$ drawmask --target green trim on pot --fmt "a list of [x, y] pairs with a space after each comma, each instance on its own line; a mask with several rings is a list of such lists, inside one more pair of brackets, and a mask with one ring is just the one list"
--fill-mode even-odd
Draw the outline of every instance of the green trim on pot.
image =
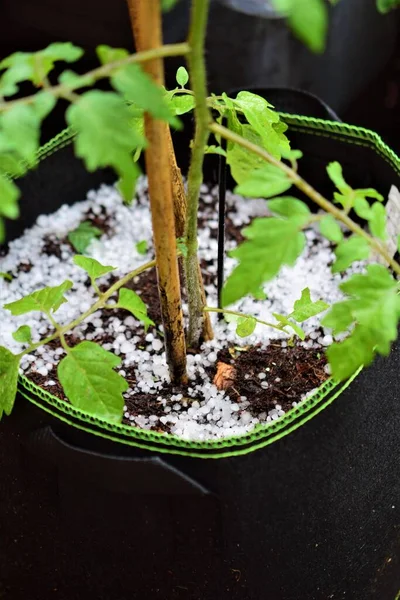
[[[23, 376], [19, 377], [19, 387], [21, 394], [31, 402], [57, 419], [74, 427], [104, 438], [129, 445], [161, 453], [183, 455], [202, 458], [222, 458], [247, 454], [281, 439], [303, 425], [331, 404], [350, 384], [358, 376], [360, 369], [345, 383], [337, 383], [330, 378], [312, 394], [276, 421], [257, 425], [252, 431], [244, 435], [208, 441], [188, 441], [173, 435], [149, 431], [134, 426], [110, 423], [76, 409], [70, 404], [59, 399]], [[400, 160], [375, 132], [362, 128], [336, 122], [295, 115], [280, 114], [292, 130], [337, 139], [346, 143], [364, 146], [372, 149], [391, 165], [394, 170], [400, 174]], [[69, 128], [64, 130], [40, 149], [37, 156], [39, 163], [58, 150], [72, 143], [75, 133]]]
[[140, 448], [162, 453], [182, 455], [201, 458], [223, 458], [247, 454], [277, 441], [299, 428], [332, 403], [351, 383], [357, 376], [361, 370], [360, 368], [351, 378], [344, 383], [339, 384], [330, 379], [326, 382], [311, 395], [276, 421], [260, 424], [247, 434], [219, 439], [200, 442], [184, 440], [174, 435], [154, 432], [123, 424], [116, 425], [87, 414], [75, 408], [67, 402], [61, 400], [45, 391], [25, 377], [20, 377], [20, 392], [27, 399], [56, 418], [70, 425], [82, 430], [104, 438]]
[[289, 130], [297, 131], [301, 133], [312, 133], [317, 136], [329, 138], [336, 138], [341, 141], [372, 149], [382, 158], [400, 175], [400, 158], [382, 139], [376, 132], [360, 127], [351, 125], [344, 123], [285, 113], [280, 113], [281, 117], [289, 127]]

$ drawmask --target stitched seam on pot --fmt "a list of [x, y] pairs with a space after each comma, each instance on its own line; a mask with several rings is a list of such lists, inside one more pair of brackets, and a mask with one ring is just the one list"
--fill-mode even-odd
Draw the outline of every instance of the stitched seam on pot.
[[37, 155], [37, 159], [40, 161], [50, 156], [59, 149], [63, 148], [72, 143], [73, 139], [75, 135], [74, 131], [70, 128], [66, 128], [45, 144], [39, 149]]
[[110, 423], [95, 416], [86, 413], [74, 407], [69, 403], [58, 398], [34, 383], [28, 378], [21, 376], [20, 382], [24, 388], [30, 391], [45, 402], [55, 407], [63, 413], [70, 414], [79, 420], [88, 421], [101, 428], [113, 431], [129, 437], [140, 437], [146, 439], [150, 438], [157, 442], [185, 446], [195, 445], [200, 447], [229, 446], [235, 443], [243, 444], [248, 443], [249, 439], [258, 439], [272, 435], [303, 414], [308, 412], [339, 384], [329, 379], [312, 394], [283, 416], [279, 420], [263, 424], [259, 424], [250, 432], [239, 436], [199, 442], [191, 442], [170, 434], [166, 440], [166, 434], [153, 432], [129, 425]]
[[297, 123], [311, 126], [315, 128], [324, 130], [329, 129], [332, 131], [341, 133], [345, 135], [358, 137], [370, 140], [382, 146], [388, 154], [391, 154], [397, 161], [398, 158], [394, 151], [384, 142], [380, 135], [373, 131], [366, 128], [353, 125], [346, 123], [327, 120], [287, 113], [279, 113], [281, 117], [292, 125]]
[[[385, 151], [371, 144], [365, 143], [359, 140], [352, 138], [346, 138], [344, 135], [340, 140], [340, 141], [355, 145], [373, 150], [393, 168], [400, 175], [400, 163], [398, 158], [396, 156], [396, 159], [388, 156]], [[313, 131], [313, 135], [330, 139], [333, 138], [329, 135], [325, 134], [318, 130], [319, 131]], [[294, 126], [293, 125], [292, 130], [302, 133], [309, 133], [309, 131], [303, 128]]]
[[[373, 149], [387, 162], [400, 173], [400, 159], [396, 154], [383, 140], [377, 133], [367, 129], [343, 123], [339, 123], [332, 121], [328, 121], [284, 113], [280, 113], [281, 116], [292, 130], [308, 134], [311, 128], [314, 135], [330, 138], [331, 136], [323, 131], [329, 129], [336, 134], [340, 141], [351, 143]], [[364, 143], [359, 140], [362, 139], [370, 143]], [[310, 127], [303, 127], [307, 125]]]
[[281, 439], [294, 431], [306, 423], [332, 403], [352, 382], [357, 376], [359, 372], [358, 370], [352, 377], [344, 383], [336, 393], [329, 396], [323, 405], [318, 406], [314, 412], [305, 416], [293, 425], [282, 432], [271, 438], [265, 440], [257, 444], [249, 445], [247, 447], [223, 452], [212, 452], [206, 453], [181, 450], [156, 446], [149, 444], [143, 444], [136, 440], [123, 440], [116, 436], [104, 433], [103, 431], [95, 431], [84, 425], [75, 423], [67, 418], [59, 416], [48, 407], [44, 407], [38, 402], [22, 392], [23, 396], [37, 406], [62, 421], [78, 429], [109, 440], [140, 448], [164, 454], [172, 454], [204, 459], [219, 459], [245, 455], [265, 447]]
[[[314, 411], [330, 393], [334, 391], [339, 385], [330, 379], [318, 389], [312, 395], [275, 422], [264, 424], [260, 424], [252, 431], [241, 436], [232, 436], [228, 438], [198, 442], [183, 440], [171, 434], [169, 435], [152, 432], [135, 427], [124, 425], [116, 425], [102, 420], [94, 416], [88, 415], [77, 409], [68, 403], [57, 398], [25, 378], [21, 378], [21, 384], [34, 395], [63, 413], [71, 415], [79, 421], [91, 423], [103, 431], [111, 431], [117, 435], [135, 439], [149, 440], [156, 444], [162, 444], [168, 446], [179, 446], [183, 448], [197, 448], [205, 451], [213, 449], [241, 446], [252, 444], [258, 440], [264, 440], [269, 438], [280, 439], [275, 437], [285, 435], [285, 428], [293, 427], [293, 423], [303, 419], [305, 415]], [[361, 369], [359, 369], [349, 381], [350, 382], [357, 376]]]

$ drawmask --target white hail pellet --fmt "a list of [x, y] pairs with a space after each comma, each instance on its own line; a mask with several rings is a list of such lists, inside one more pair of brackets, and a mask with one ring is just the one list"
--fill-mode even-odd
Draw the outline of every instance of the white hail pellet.
[[[103, 342], [103, 348], [121, 356], [120, 375], [124, 376], [133, 369], [134, 373], [125, 396], [132, 397], [138, 392], [149, 394], [149, 400], [167, 413], [162, 417], [133, 415], [124, 407], [125, 418], [134, 426], [151, 428], [160, 421], [168, 426], [173, 434], [192, 440], [212, 439], [248, 433], [258, 422], [270, 422], [285, 414], [280, 404], [253, 417], [251, 411], [251, 397], [244, 394], [230, 397], [223, 391], [218, 391], [212, 381], [211, 366], [215, 365], [219, 352], [228, 346], [239, 348], [257, 341], [262, 352], [274, 340], [280, 340], [285, 352], [288, 337], [282, 332], [260, 325], [250, 338], [240, 338], [235, 334], [236, 324], [218, 320], [216, 314], [210, 314], [216, 338], [203, 344], [200, 353], [188, 356], [188, 371], [191, 383], [188, 393], [174, 389], [173, 398], [163, 397], [163, 386], [170, 381], [162, 340], [157, 333], [163, 331], [162, 325], [144, 335], [143, 326], [129, 313], [117, 315], [97, 311], [93, 316], [73, 331], [79, 340], [112, 336], [113, 342]], [[10, 243], [8, 255], [0, 258], [0, 272], [13, 272], [15, 278], [10, 282], [0, 281], [0, 343], [17, 354], [23, 347], [12, 338], [12, 333], [22, 325], [30, 325], [34, 341], [52, 331], [45, 316], [38, 312], [13, 317], [2, 306], [42, 287], [58, 285], [67, 278], [73, 282], [73, 290], [66, 293], [68, 300], [56, 313], [57, 321], [63, 325], [75, 319], [96, 301], [94, 290], [85, 286], [86, 274], [73, 263], [73, 254], [68, 246], [61, 244], [62, 260], [41, 252], [47, 235], [56, 241], [62, 239], [82, 221], [89, 210], [98, 215], [105, 211], [109, 220], [111, 234], [105, 234], [88, 247], [88, 256], [116, 268], [115, 275], [122, 276], [143, 264], [143, 257], [133, 250], [138, 241], [146, 240], [150, 253], [153, 247], [146, 178], [140, 178], [137, 188], [138, 202], [128, 206], [123, 203], [115, 187], [105, 185], [88, 193], [87, 199], [71, 206], [65, 205], [51, 215], [40, 216], [35, 226]], [[289, 314], [304, 288], [308, 287], [314, 300], [320, 299], [332, 304], [344, 298], [338, 286], [346, 276], [332, 276], [329, 266], [334, 257], [329, 245], [316, 230], [307, 230], [307, 246], [293, 267], [283, 267], [277, 278], [264, 286], [267, 298], [259, 302], [250, 296], [242, 299], [233, 306], [233, 310], [251, 314], [263, 321], [273, 321], [272, 313]], [[216, 274], [217, 240], [210, 235], [217, 222], [215, 210], [218, 191], [203, 184], [204, 221], [209, 224], [199, 231], [199, 258], [209, 261], [208, 274]], [[53, 350], [44, 347], [22, 358], [21, 368], [26, 376], [35, 371], [45, 377], [57, 367], [66, 352], [60, 347]], [[229, 192], [227, 196], [228, 213], [235, 224], [241, 225], [266, 214], [266, 204], [264, 200], [248, 202]], [[303, 344], [322, 349], [332, 343], [332, 333], [321, 328], [321, 314], [302, 323], [307, 339]], [[217, 306], [216, 285], [212, 282], [206, 285], [207, 304]], [[235, 260], [228, 255], [225, 262], [226, 278], [235, 266]], [[257, 374], [263, 389], [268, 387], [268, 370]], [[17, 272], [20, 263], [33, 264], [30, 273]], [[362, 272], [364, 265], [360, 262], [347, 272]], [[141, 295], [139, 276], [133, 282], [134, 289]], [[227, 251], [235, 247], [233, 239], [227, 239]], [[87, 334], [88, 323], [92, 323], [95, 332]], [[45, 385], [51, 387], [57, 383], [50, 379]], [[110, 276], [106, 275], [100, 282], [107, 284]], [[248, 373], [244, 373], [244, 380], [254, 379]], [[187, 306], [183, 302], [183, 311], [187, 316]], [[282, 380], [278, 376], [273, 379], [278, 383]]]

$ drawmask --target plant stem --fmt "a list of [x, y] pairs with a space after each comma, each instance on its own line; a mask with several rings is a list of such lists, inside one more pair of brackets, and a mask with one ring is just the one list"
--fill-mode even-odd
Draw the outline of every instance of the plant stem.
[[[87, 86], [87, 80], [96, 81], [100, 79], [107, 78], [116, 70], [128, 64], [137, 63], [146, 63], [157, 58], [172, 56], [181, 56], [189, 53], [189, 47], [187, 43], [181, 43], [164, 45], [133, 54], [123, 59], [106, 64], [91, 71], [81, 76], [81, 78], [71, 85], [61, 84], [54, 86], [46, 87], [46, 93], [50, 93], [57, 98], [66, 96], [76, 90]], [[5, 111], [17, 105], [33, 103], [37, 97], [37, 93], [20, 99], [0, 102], [0, 112]]]
[[[186, 352], [176, 245], [175, 223], [169, 150], [169, 131], [164, 122], [153, 118], [150, 114], [145, 113], [145, 132], [148, 145], [145, 151], [146, 174], [148, 178], [150, 203], [158, 280], [158, 286], [164, 331], [167, 360], [171, 381], [177, 383], [187, 382], [186, 363]], [[162, 43], [160, 0], [128, 0], [128, 4], [137, 48], [143, 51], [160, 47]], [[164, 70], [162, 58], [158, 56], [145, 64], [144, 68], [157, 84], [164, 85]]]
[[[174, 206], [175, 224], [175, 229], [177, 238], [182, 238], [185, 234], [186, 225], [187, 203], [186, 195], [183, 181], [181, 171], [177, 165], [171, 135], [169, 135], [170, 153], [170, 159], [172, 182], [172, 190]], [[203, 320], [203, 329], [202, 334], [205, 341], [211, 341], [214, 336], [210, 318], [206, 313]], [[199, 262], [197, 261], [197, 265], [200, 288], [202, 305], [206, 305], [206, 298], [202, 274]]]
[[195, 133], [192, 150], [191, 161], [188, 176], [188, 206], [186, 228], [186, 234], [187, 254], [185, 262], [185, 269], [188, 297], [189, 319], [188, 336], [187, 340], [189, 347], [198, 348], [203, 321], [203, 300], [200, 287], [197, 252], [198, 216], [198, 209], [200, 189], [203, 179], [204, 150], [209, 134], [209, 125], [211, 118], [207, 104], [207, 93], [204, 51], [207, 21], [209, 6], [209, 0], [192, 0], [191, 17], [189, 36], [190, 53], [188, 55], [188, 65], [194, 94], [196, 99], [195, 114]]
[[326, 212], [331, 214], [351, 231], [355, 234], [365, 239], [374, 250], [380, 254], [397, 275], [400, 275], [400, 266], [388, 253], [386, 249], [378, 240], [367, 233], [342, 210], [338, 209], [335, 205], [325, 198], [301, 177], [291, 168], [282, 162], [275, 158], [262, 148], [239, 135], [216, 123], [211, 123], [209, 127], [212, 132], [240, 145], [256, 154], [285, 173], [295, 186], [303, 192]]
[[222, 314], [226, 314], [239, 317], [254, 319], [258, 323], [272, 328], [282, 332], [288, 333], [284, 328], [284, 327], [261, 320], [254, 316], [246, 313], [242, 313], [237, 311], [223, 309], [211, 307], [203, 307], [203, 311], [208, 312], [213, 312]]
[[156, 266], [156, 261], [153, 260], [146, 263], [140, 267], [132, 271], [115, 283], [105, 292], [99, 298], [87, 311], [68, 324], [63, 326], [58, 325], [56, 332], [34, 344], [31, 344], [28, 348], [21, 352], [18, 356], [21, 357], [32, 352], [41, 346], [45, 345], [69, 332], [98, 310], [106, 307], [107, 300], [122, 287], [128, 283], [132, 279], [147, 270]]

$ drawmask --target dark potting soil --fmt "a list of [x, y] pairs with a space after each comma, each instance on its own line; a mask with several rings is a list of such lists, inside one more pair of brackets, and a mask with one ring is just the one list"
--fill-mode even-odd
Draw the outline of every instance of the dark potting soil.
[[[54, 256], [61, 260], [62, 258], [62, 246], [65, 245], [74, 250], [72, 245], [67, 236], [60, 238], [55, 235], [46, 235], [43, 239], [42, 253], [50, 256]], [[84, 213], [81, 223], [88, 222], [92, 225], [100, 230], [102, 234], [110, 234], [112, 230], [110, 219], [110, 217], [107, 213], [104, 207], [102, 207], [100, 213], [96, 214], [90, 209]]]
[[[226, 342], [226, 347], [213, 353], [215, 358], [204, 361], [202, 375], [198, 374], [186, 385], [177, 386], [157, 379], [157, 391], [151, 389], [152, 393], [142, 389], [136, 358], [130, 363], [125, 360], [119, 369], [129, 384], [129, 392], [123, 395], [125, 404], [123, 423], [141, 426], [142, 418], [147, 419], [145, 426], [159, 432], [173, 432], [173, 423], [167, 419], [170, 410], [174, 415], [186, 414], [192, 405], [194, 411], [210, 401], [209, 388], [211, 382], [231, 400], [234, 411], [243, 423], [248, 423], [248, 418], [272, 421], [285, 413], [302, 400], [307, 393], [317, 388], [327, 379], [326, 362], [322, 347], [305, 348], [299, 341], [291, 347], [286, 340], [272, 340], [267, 346], [236, 346], [233, 341]], [[131, 322], [121, 330], [119, 324], [124, 324], [129, 313], [121, 309], [110, 309], [96, 312], [97, 325], [89, 321], [75, 337], [72, 333], [66, 337], [67, 344], [72, 347], [86, 339], [96, 342], [111, 351], [118, 347], [115, 342], [118, 331], [122, 331], [127, 343], [149, 354], [148, 362], [157, 364], [162, 348], [161, 312], [158, 294], [156, 268], [145, 271], [127, 285], [141, 296], [155, 325], [149, 329], [150, 337], [140, 322]], [[63, 401], [67, 401], [57, 376], [57, 366], [50, 361], [45, 368], [32, 368], [27, 375], [31, 381]], [[61, 238], [51, 232], [43, 238], [42, 253], [63, 260], [74, 251], [65, 233]], [[89, 221], [107, 236], [113, 235], [113, 216], [103, 207], [99, 213], [89, 210], [82, 214], [81, 222]], [[210, 238], [215, 239], [217, 233], [215, 203], [202, 202], [200, 213], [200, 227], [208, 229]], [[200, 265], [206, 287], [216, 288], [215, 262], [208, 256], [201, 259]], [[243, 239], [241, 232], [234, 224], [235, 216], [232, 210], [226, 221], [226, 240], [240, 243]], [[197, 424], [206, 426], [217, 414], [217, 408], [215, 415], [201, 412], [196, 415]], [[111, 272], [107, 277], [107, 282], [99, 286], [102, 293], [117, 281], [115, 274]], [[55, 340], [47, 346], [53, 352], [61, 347], [59, 340]], [[182, 300], [186, 299], [183, 271], [181, 267]], [[228, 373], [227, 382], [220, 381], [220, 367]], [[33, 268], [31, 263], [19, 266], [20, 270]], [[314, 331], [319, 336], [324, 336], [322, 330]], [[90, 278], [83, 284], [90, 288]], [[188, 354], [197, 355], [196, 351], [189, 350]], [[248, 223], [252, 221], [252, 216], [246, 217]], [[147, 252], [147, 259], [151, 257], [151, 252]], [[154, 347], [152, 339], [158, 341]], [[53, 333], [50, 327], [47, 334]]]
[[[239, 352], [233, 347], [222, 350], [218, 353], [218, 360], [233, 366], [236, 374], [233, 384], [225, 391], [236, 403], [239, 397], [246, 396], [249, 402], [248, 410], [255, 416], [263, 412], [267, 412], [277, 404], [281, 405], [285, 412], [291, 408], [293, 402], [298, 402], [302, 395], [320, 386], [327, 377], [325, 369], [327, 362], [325, 355], [319, 351], [305, 348], [299, 345], [284, 348], [278, 343], [272, 343], [265, 349], [258, 347], [252, 347], [244, 351], [241, 347]], [[266, 373], [268, 377], [268, 386], [265, 390], [261, 384], [266, 380], [258, 378], [260, 373]]]
[[[207, 369], [210, 379], [214, 380], [219, 364], [223, 363], [233, 367], [235, 375], [230, 386], [225, 390], [231, 400], [256, 417], [273, 409], [278, 405], [286, 412], [292, 408], [294, 403], [299, 403], [305, 394], [318, 387], [328, 378], [324, 368], [327, 363], [324, 353], [315, 349], [307, 349], [297, 344], [283, 348], [279, 340], [275, 340], [267, 348], [230, 346], [218, 352], [218, 357], [214, 366]], [[165, 416], [165, 404], [159, 401], [160, 395], [169, 405], [176, 402], [170, 397], [183, 394], [182, 404], [189, 406], [195, 399], [189, 395], [188, 389], [200, 381], [191, 381], [185, 385], [175, 385], [165, 382], [157, 395], [148, 393], [136, 393], [125, 400], [125, 404], [131, 416]], [[142, 291], [141, 295], [148, 305], [148, 312], [158, 324], [161, 318], [157, 291], [155, 269], [142, 275], [144, 287], [139, 284]], [[33, 382], [62, 400], [68, 401], [58, 380], [56, 367], [52, 368], [46, 377], [36, 372], [30, 373], [29, 377]], [[135, 364], [125, 369], [125, 377], [129, 384], [136, 383]], [[93, 339], [100, 344], [112, 343], [114, 338], [106, 333]], [[125, 315], [119, 310], [107, 311], [102, 316], [104, 322], [113, 317]], [[159, 422], [151, 429], [161, 432], [170, 432], [170, 425]], [[82, 341], [72, 335], [66, 335], [66, 342], [72, 347]], [[259, 373], [265, 373], [268, 378], [268, 387], [264, 388], [262, 384], [266, 380], [259, 377]], [[53, 341], [48, 345], [55, 349], [61, 347], [59, 339]], [[138, 328], [133, 334], [144, 338], [143, 328]], [[93, 333], [94, 327], [89, 323], [85, 333]], [[55, 382], [50, 388], [44, 384], [49, 381]], [[130, 425], [130, 420], [124, 417], [122, 422]]]

